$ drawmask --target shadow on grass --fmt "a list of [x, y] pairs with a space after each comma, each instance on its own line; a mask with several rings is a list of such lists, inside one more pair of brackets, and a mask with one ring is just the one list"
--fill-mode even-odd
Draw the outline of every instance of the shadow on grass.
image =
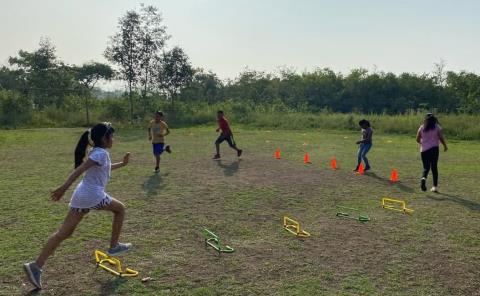
[[229, 164], [224, 164], [223, 165], [222, 160], [218, 160], [217, 163], [218, 166], [223, 169], [223, 172], [225, 176], [232, 176], [238, 171], [239, 167], [240, 160], [234, 161]]
[[370, 172], [365, 172], [365, 176], [368, 176], [378, 180], [393, 187], [396, 187], [403, 191], [410, 193], [414, 193], [414, 189], [399, 182], [392, 183], [389, 179], [382, 177], [373, 172], [369, 171]]
[[125, 280], [127, 279], [118, 277], [116, 278], [108, 281], [101, 284], [101, 295], [117, 295], [117, 291], [120, 286], [127, 281]]
[[144, 183], [143, 186], [142, 186], [145, 192], [145, 197], [149, 197], [157, 195], [158, 191], [164, 187], [166, 185], [162, 183], [162, 177], [159, 173], [155, 173], [149, 177]]
[[428, 195], [428, 199], [429, 198], [436, 201], [448, 201], [456, 203], [470, 209], [470, 210], [475, 211], [480, 211], [480, 203], [475, 202], [461, 197], [449, 194], [443, 193], [438, 193], [434, 195]]
[[25, 294], [23, 295], [37, 295], [41, 293], [43, 291], [39, 288], [35, 288]]

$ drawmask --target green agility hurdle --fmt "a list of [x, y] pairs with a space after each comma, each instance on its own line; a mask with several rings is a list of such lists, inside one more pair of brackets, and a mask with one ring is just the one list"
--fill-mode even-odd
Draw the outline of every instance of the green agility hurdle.
[[205, 247], [206, 249], [209, 245], [210, 246], [217, 251], [219, 255], [222, 253], [233, 253], [235, 250], [231, 247], [227, 245], [222, 245], [218, 236], [214, 233], [206, 228], [203, 229], [203, 234], [205, 242]]
[[340, 211], [336, 213], [336, 216], [339, 217], [344, 218], [357, 220], [361, 222], [367, 222], [371, 220], [368, 215], [359, 215], [357, 216], [352, 214], [351, 212], [359, 212], [359, 210], [358, 209], [341, 206], [337, 206], [338, 209], [340, 209]]

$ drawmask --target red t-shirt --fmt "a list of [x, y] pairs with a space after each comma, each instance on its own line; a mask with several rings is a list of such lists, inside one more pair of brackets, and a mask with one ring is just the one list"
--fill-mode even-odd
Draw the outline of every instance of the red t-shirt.
[[231, 130], [230, 130], [228, 122], [226, 118], [224, 117], [218, 119], [219, 128], [221, 129], [223, 134], [227, 135], [231, 134]]

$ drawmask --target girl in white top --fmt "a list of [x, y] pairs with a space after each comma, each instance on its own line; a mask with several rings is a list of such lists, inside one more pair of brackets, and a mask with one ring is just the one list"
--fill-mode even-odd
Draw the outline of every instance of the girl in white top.
[[[63, 185], [52, 192], [52, 200], [57, 201], [61, 199], [65, 192], [77, 178], [85, 172], [83, 179], [77, 186], [72, 196], [70, 203], [70, 209], [63, 224], [58, 231], [51, 236], [43, 248], [36, 261], [24, 264], [24, 268], [32, 284], [40, 289], [42, 288], [41, 279], [42, 268], [49, 256], [53, 253], [63, 240], [67, 239], [74, 231], [76, 227], [85, 215], [92, 209], [111, 211], [114, 215], [110, 245], [108, 252], [111, 255], [116, 255], [131, 248], [131, 244], [127, 243], [119, 243], [119, 238], [125, 214], [125, 206], [119, 201], [109, 196], [105, 191], [105, 186], [107, 185], [111, 171], [127, 165], [129, 161], [129, 153], [126, 153], [122, 162], [111, 164], [109, 154], [106, 149], [112, 148], [114, 128], [108, 123], [99, 123], [88, 131], [84, 132], [79, 141], [75, 150], [75, 169], [69, 176]], [[84, 162], [87, 147], [89, 144], [93, 147], [87, 158]]]

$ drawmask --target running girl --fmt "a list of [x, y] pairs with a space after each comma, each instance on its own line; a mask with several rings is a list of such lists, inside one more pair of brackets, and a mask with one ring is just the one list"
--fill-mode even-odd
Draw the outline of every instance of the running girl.
[[[52, 192], [51, 198], [55, 201], [60, 200], [64, 194], [77, 178], [85, 172], [83, 179], [77, 186], [72, 196], [67, 215], [59, 230], [50, 237], [35, 261], [24, 264], [24, 268], [31, 283], [38, 288], [42, 288], [41, 278], [42, 268], [47, 260], [64, 240], [71, 236], [76, 227], [85, 215], [92, 209], [109, 211], [114, 214], [110, 245], [108, 255], [116, 255], [128, 250], [133, 246], [129, 243], [119, 243], [119, 239], [125, 214], [125, 206], [119, 201], [113, 198], [104, 191], [109, 180], [111, 171], [127, 165], [129, 161], [129, 153], [125, 154], [122, 162], [111, 164], [110, 157], [107, 149], [112, 148], [114, 128], [108, 123], [99, 123], [89, 130], [83, 133], [79, 140], [75, 150], [75, 169], [68, 177], [64, 184]], [[87, 147], [89, 143], [93, 148], [89, 153], [88, 158], [84, 161]]]
[[426, 181], [429, 171], [432, 170], [433, 180], [433, 186], [431, 189], [432, 192], [438, 192], [438, 172], [439, 146], [441, 142], [446, 152], [448, 149], [445, 139], [444, 140], [442, 129], [438, 122], [437, 118], [432, 113], [428, 113], [425, 118], [423, 123], [418, 130], [416, 140], [420, 145], [421, 157], [423, 165], [423, 171], [421, 181], [421, 191], [427, 191]]

